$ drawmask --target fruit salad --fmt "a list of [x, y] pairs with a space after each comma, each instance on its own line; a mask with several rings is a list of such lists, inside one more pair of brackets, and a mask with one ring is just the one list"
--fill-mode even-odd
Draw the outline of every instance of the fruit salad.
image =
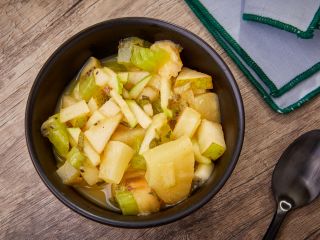
[[136, 37], [130, 37], [120, 41], [117, 55], [103, 59], [89, 58], [75, 78], [66, 89], [58, 103], [56, 113], [42, 124], [41, 132], [51, 143], [57, 159], [57, 175], [63, 183], [79, 189], [86, 189], [90, 199], [95, 199], [94, 191], [106, 192], [103, 196], [111, 209], [126, 215], [140, 215], [158, 212], [163, 208], [177, 204], [187, 198], [196, 187], [200, 187], [211, 175], [214, 170], [214, 162], [224, 154], [226, 146], [221, 122], [218, 96], [213, 91], [212, 76], [184, 66], [180, 56], [181, 46], [169, 40], [163, 40], [152, 43]]

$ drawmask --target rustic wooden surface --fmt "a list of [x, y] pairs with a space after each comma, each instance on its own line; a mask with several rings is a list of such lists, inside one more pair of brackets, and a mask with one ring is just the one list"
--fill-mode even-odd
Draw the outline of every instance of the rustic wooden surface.
[[[296, 137], [306, 131], [320, 127], [320, 98], [316, 99], [302, 108], [288, 115], [280, 115], [270, 110], [235, 65], [200, 23], [182, 0], [137, 0], [133, 1], [119, 0], [94, 0], [60, 1], [20, 0], [12, 1], [0, 0], [0, 153], [0, 239], [7, 239], [216, 239], [261, 239], [272, 217], [274, 202], [270, 188], [272, 170], [283, 149]], [[239, 85], [244, 100], [246, 116], [246, 128], [245, 139], [241, 156], [235, 170], [225, 186], [210, 202], [198, 211], [182, 220], [165, 226], [155, 228], [135, 230], [113, 228], [88, 220], [67, 208], [49, 192], [36, 173], [28, 154], [24, 136], [24, 114], [27, 97], [32, 84], [39, 70], [45, 61], [60, 44], [79, 31], [91, 25], [104, 20], [123, 16], [146, 16], [165, 20], [174, 23], [192, 31], [209, 43], [223, 58], [231, 69]], [[320, 199], [312, 204], [291, 214], [286, 221], [280, 233], [280, 239], [320, 239]]]

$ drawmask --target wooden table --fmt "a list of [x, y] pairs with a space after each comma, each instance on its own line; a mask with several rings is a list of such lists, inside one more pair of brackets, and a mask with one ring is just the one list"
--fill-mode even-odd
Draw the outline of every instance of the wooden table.
[[[295, 138], [306, 131], [320, 127], [320, 97], [295, 112], [288, 115], [281, 115], [274, 112], [264, 103], [262, 99], [235, 65], [193, 14], [182, 0], [137, 0], [133, 1], [119, 0], [36, 1], [14, 1], [0, 0], [0, 152], [0, 239], [178, 239], [261, 239], [271, 219], [275, 206], [270, 187], [271, 176], [274, 166], [285, 147]], [[222, 57], [231, 69], [239, 85], [244, 102], [246, 115], [246, 128], [245, 139], [241, 156], [235, 170], [225, 186], [211, 201], [199, 210], [182, 220], [165, 226], [147, 229], [134, 230], [114, 228], [97, 223], [82, 217], [65, 206], [50, 193], [38, 176], [31, 162], [26, 146], [24, 134], [24, 114], [28, 93], [35, 78], [42, 65], [57, 47], [74, 34], [91, 25], [104, 20], [123, 16], [146, 16], [160, 19], [180, 25], [198, 35], [211, 45]], [[312, 204], [291, 214], [286, 221], [280, 233], [280, 239], [320, 239], [320, 199]]]

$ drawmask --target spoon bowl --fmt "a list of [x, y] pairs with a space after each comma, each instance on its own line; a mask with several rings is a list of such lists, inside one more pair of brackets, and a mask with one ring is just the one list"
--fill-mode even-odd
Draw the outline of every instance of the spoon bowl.
[[272, 179], [272, 188], [277, 204], [277, 210], [266, 234], [264, 238], [266, 240], [275, 239], [277, 233], [285, 217], [290, 210], [304, 206], [310, 203], [320, 195], [320, 129], [316, 129], [308, 132], [300, 136], [292, 143], [288, 147], [283, 153], [275, 167]]

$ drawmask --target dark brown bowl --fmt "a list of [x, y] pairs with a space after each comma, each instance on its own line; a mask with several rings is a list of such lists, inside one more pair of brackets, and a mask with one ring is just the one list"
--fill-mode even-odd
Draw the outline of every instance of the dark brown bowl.
[[[122, 18], [110, 20], [92, 26], [75, 35], [56, 50], [44, 65], [35, 80], [28, 99], [25, 118], [25, 129], [28, 148], [33, 163], [40, 177], [53, 194], [68, 207], [80, 214], [95, 221], [113, 226], [133, 228], [149, 227], [168, 223], [182, 218], [198, 209], [210, 200], [223, 186], [231, 174], [237, 162], [242, 146], [244, 134], [244, 113], [242, 100], [236, 83], [229, 69], [216, 52], [207, 44], [193, 33], [174, 25], [154, 19], [136, 17], [134, 18]], [[187, 199], [174, 207], [146, 216], [124, 216], [100, 207], [89, 201], [72, 188], [63, 184], [56, 173], [56, 164], [50, 143], [41, 135], [40, 126], [54, 111], [57, 102], [63, 90], [78, 72], [81, 67], [90, 56], [102, 58], [116, 53], [119, 40], [131, 36], [137, 36], [152, 42], [159, 40], [168, 39], [180, 44], [184, 48], [181, 55], [184, 65], [209, 74], [213, 76], [214, 91], [219, 95], [222, 118], [222, 123], [225, 134], [227, 149], [224, 155], [217, 162], [214, 173], [204, 185]]]

